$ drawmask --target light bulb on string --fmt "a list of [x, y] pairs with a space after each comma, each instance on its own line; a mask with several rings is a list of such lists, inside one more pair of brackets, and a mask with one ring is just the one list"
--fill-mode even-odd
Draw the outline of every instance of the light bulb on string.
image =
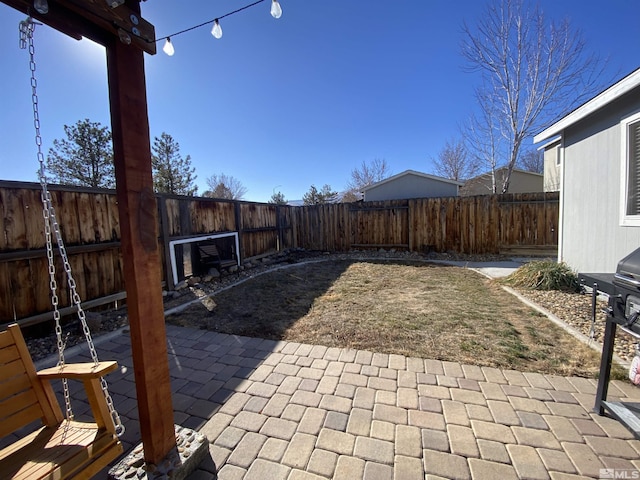
[[270, 12], [273, 17], [273, 18], [278, 19], [282, 16], [282, 9], [278, 1], [279, 0], [272, 0], [271, 8]]
[[[213, 22], [213, 26], [210, 33], [217, 39], [221, 39], [223, 32], [219, 20], [228, 16], [238, 13], [261, 3], [266, 0], [258, 0], [212, 20], [210, 20], [180, 31], [175, 33], [170, 36], [163, 36], [155, 40], [156, 43], [165, 38], [165, 43], [163, 47], [163, 51], [170, 56], [174, 55], [175, 51], [171, 41], [171, 36], [179, 35], [196, 29]], [[279, 19], [282, 15], [282, 8], [278, 0], [271, 0], [271, 6], [270, 13], [274, 18]], [[116, 5], [116, 2], [126, 2], [126, 0], [105, 0], [109, 6]], [[139, 33], [135, 27], [132, 31], [136, 35]], [[48, 0], [32, 0], [35, 2], [45, 2]], [[121, 36], [121, 40], [126, 41], [126, 37]]]
[[44, 15], [48, 13], [49, 9], [48, 3], [47, 0], [35, 0], [34, 3], [34, 7], [37, 12]]
[[171, 42], [170, 37], [167, 37], [166, 41], [163, 47], [163, 51], [169, 56], [173, 56], [175, 52], [174, 48]]
[[216, 39], [220, 39], [221, 38], [223, 34], [222, 29], [217, 18], [216, 20], [215, 18], [213, 27], [211, 33]]

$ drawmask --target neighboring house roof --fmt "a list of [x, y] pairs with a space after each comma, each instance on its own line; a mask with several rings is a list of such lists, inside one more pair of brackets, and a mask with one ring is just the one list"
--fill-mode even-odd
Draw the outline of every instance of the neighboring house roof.
[[464, 184], [457, 181], [420, 172], [412, 170], [408, 170], [392, 176], [381, 181], [370, 185], [364, 188], [363, 193], [373, 188], [375, 188], [398, 179], [399, 178], [410, 175], [421, 177], [427, 179], [438, 181], [455, 185], [460, 186]]
[[601, 108], [631, 91], [640, 85], [640, 68], [638, 68], [591, 99], [577, 108], [543, 131], [534, 137], [534, 143], [538, 143], [559, 134], [568, 127], [576, 123], [595, 112]]

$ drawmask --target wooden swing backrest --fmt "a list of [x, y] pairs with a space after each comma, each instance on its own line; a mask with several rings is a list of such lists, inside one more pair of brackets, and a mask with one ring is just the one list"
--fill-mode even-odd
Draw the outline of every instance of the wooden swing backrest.
[[37, 420], [48, 426], [54, 426], [62, 422], [63, 416], [55, 396], [48, 382], [41, 382], [37, 377], [35, 368], [20, 329], [17, 325], [11, 325], [8, 330], [0, 333], [0, 437], [3, 437]]

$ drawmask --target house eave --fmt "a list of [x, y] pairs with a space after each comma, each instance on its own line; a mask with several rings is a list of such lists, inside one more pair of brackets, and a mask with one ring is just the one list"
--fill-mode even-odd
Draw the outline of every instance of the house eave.
[[640, 86], [640, 68], [634, 71], [573, 111], [534, 137], [533, 142], [538, 143], [560, 134], [568, 127], [576, 123], [625, 94]]
[[547, 142], [537, 148], [537, 151], [545, 150], [552, 145], [557, 143], [562, 139], [562, 135], [557, 135], [552, 138]]

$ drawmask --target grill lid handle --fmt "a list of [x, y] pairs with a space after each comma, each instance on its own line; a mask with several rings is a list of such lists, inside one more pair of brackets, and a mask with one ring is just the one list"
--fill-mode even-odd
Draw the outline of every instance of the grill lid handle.
[[631, 277], [616, 273], [614, 276], [614, 281], [616, 281], [624, 285], [625, 286], [633, 288], [640, 289], [640, 281], [637, 280]]

